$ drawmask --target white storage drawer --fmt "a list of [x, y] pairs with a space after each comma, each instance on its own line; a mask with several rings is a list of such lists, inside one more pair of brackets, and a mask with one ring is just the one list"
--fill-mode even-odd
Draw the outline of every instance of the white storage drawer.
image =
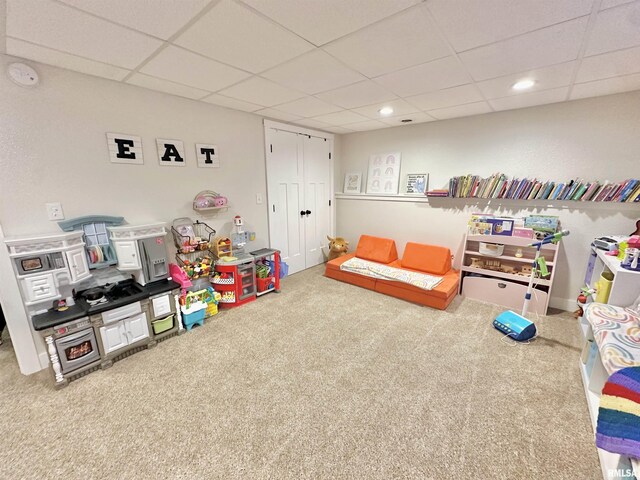
[[[527, 286], [518, 283], [503, 279], [486, 277], [480, 277], [466, 276], [463, 280], [462, 295], [464, 297], [495, 304], [501, 305], [518, 313], [522, 311]], [[532, 297], [527, 311], [542, 315], [546, 314], [547, 294], [546, 292], [534, 289], [532, 293]]]
[[134, 303], [126, 305], [122, 307], [116, 308], [102, 313], [103, 324], [107, 324], [115, 322], [135, 315], [142, 312], [141, 302], [134, 302]]

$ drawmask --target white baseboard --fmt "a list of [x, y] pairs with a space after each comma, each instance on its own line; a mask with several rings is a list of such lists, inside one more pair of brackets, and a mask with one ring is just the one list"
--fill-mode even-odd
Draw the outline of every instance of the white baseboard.
[[577, 308], [576, 299], [567, 299], [555, 297], [551, 297], [549, 303], [550, 307], [570, 312], [574, 312]]

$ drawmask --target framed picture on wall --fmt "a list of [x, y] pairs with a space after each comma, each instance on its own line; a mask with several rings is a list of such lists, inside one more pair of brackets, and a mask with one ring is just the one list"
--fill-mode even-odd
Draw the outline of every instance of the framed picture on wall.
[[401, 153], [397, 152], [394, 153], [375, 154], [370, 156], [369, 168], [367, 179], [367, 194], [372, 194], [391, 195], [398, 194], [399, 181], [400, 175]]
[[428, 182], [429, 174], [423, 173], [413, 174], [409, 173], [411, 174], [407, 174], [406, 181], [404, 185], [404, 195], [425, 195], [425, 193], [428, 189]]
[[357, 194], [361, 193], [361, 183], [362, 175], [361, 171], [356, 173], [349, 173], [345, 174], [344, 187], [343, 192], [347, 194]]

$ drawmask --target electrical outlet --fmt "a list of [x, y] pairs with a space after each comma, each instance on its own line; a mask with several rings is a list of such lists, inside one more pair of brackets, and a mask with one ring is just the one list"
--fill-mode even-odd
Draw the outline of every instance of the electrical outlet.
[[257, 193], [256, 196], [256, 203], [259, 204], [263, 204], [263, 197], [261, 193]]
[[48, 219], [53, 221], [64, 220], [64, 215], [62, 207], [60, 203], [47, 203], [45, 204], [47, 211]]

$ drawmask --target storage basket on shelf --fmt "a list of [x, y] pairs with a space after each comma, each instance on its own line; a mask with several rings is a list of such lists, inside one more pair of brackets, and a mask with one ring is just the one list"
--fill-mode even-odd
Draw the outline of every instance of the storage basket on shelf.
[[270, 289], [275, 288], [275, 277], [273, 276], [269, 276], [265, 278], [258, 278], [256, 279], [257, 283], [257, 291], [259, 292], [263, 292]]
[[198, 251], [207, 251], [211, 249], [213, 245], [212, 243], [217, 231], [205, 223], [197, 220], [195, 222], [191, 219], [187, 217], [174, 219], [171, 229], [178, 255], [179, 254], [186, 254]]
[[170, 330], [174, 325], [174, 313], [165, 318], [157, 320], [152, 323], [153, 332], [157, 335], [166, 331]]
[[501, 256], [504, 251], [504, 244], [498, 244], [483, 242], [479, 242], [479, 253], [484, 255], [493, 256]]

